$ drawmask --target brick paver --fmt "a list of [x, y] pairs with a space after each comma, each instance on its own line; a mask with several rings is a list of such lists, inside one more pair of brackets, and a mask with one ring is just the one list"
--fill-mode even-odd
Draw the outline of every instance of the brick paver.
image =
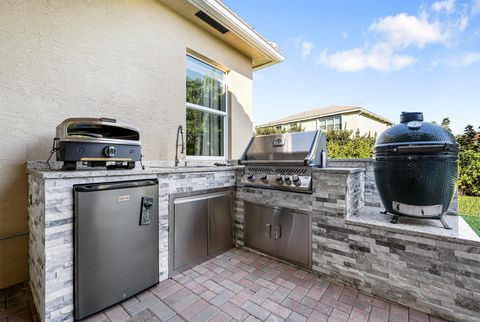
[[[162, 282], [126, 300], [84, 320], [101, 322], [178, 321], [285, 321], [329, 321], [372, 322], [376, 321], [393, 322], [440, 322], [444, 321], [420, 311], [387, 301], [381, 298], [362, 293], [354, 288], [331, 283], [306, 271], [242, 249], [233, 249], [206, 262]], [[0, 290], [0, 322], [9, 321], [38, 321], [27, 283], [23, 283], [5, 290]]]

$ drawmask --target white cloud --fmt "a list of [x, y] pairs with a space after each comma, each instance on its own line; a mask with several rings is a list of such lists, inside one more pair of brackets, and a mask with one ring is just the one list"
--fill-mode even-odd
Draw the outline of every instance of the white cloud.
[[471, 12], [472, 15], [476, 15], [476, 14], [480, 13], [480, 0], [473, 0]]
[[341, 35], [342, 37], [342, 38], [346, 39], [348, 37], [348, 33], [345, 31], [343, 31]]
[[459, 64], [464, 67], [466, 67], [476, 63], [480, 62], [480, 52], [469, 52], [462, 55], [459, 60]]
[[460, 18], [458, 22], [458, 29], [461, 33], [462, 32], [467, 28], [469, 22], [469, 18], [468, 16], [464, 16]]
[[[362, 45], [352, 49], [342, 50], [330, 53], [324, 51], [316, 63], [341, 72], [354, 72], [366, 69], [373, 69], [381, 71], [392, 71], [399, 70], [416, 63], [418, 60], [410, 54], [403, 53], [408, 49], [416, 48], [420, 49], [433, 44], [440, 44], [446, 47], [452, 47], [456, 44], [457, 36], [468, 27], [470, 17], [468, 13], [469, 7], [465, 6], [455, 5], [455, 0], [440, 0], [427, 7], [421, 6], [419, 15], [411, 15], [404, 13], [378, 18], [372, 22], [368, 29], [367, 35], [369, 40]], [[474, 0], [472, 11], [480, 12], [480, 0]], [[431, 67], [435, 67], [439, 64], [435, 61]]]
[[416, 63], [416, 59], [410, 56], [397, 54], [393, 51], [385, 44], [379, 44], [370, 49], [358, 48], [350, 49], [352, 50], [339, 51], [329, 55], [327, 51], [322, 52], [317, 62], [317, 64], [325, 65], [330, 68], [342, 72], [357, 72], [369, 68], [382, 71], [395, 71]]
[[313, 42], [305, 40], [302, 36], [299, 36], [295, 38], [294, 37], [293, 42], [294, 44], [296, 49], [299, 53], [302, 59], [305, 59], [310, 55], [312, 51], [315, 46]]
[[392, 48], [399, 49], [403, 49], [412, 46], [417, 46], [418, 48], [422, 48], [429, 44], [446, 42], [448, 39], [448, 33], [445, 33], [441, 24], [437, 21], [430, 23], [425, 15], [419, 17], [408, 15], [404, 13], [401, 13], [394, 16], [389, 16], [379, 19], [370, 25], [369, 30], [379, 32], [384, 39]]
[[444, 10], [449, 13], [453, 11], [454, 9], [455, 4], [455, 0], [444, 0], [442, 1], [438, 1], [433, 3], [432, 6], [431, 5], [433, 11], [439, 12]]
[[302, 59], [304, 59], [308, 56], [309, 56], [314, 46], [314, 42], [302, 41], [301, 46], [301, 55]]

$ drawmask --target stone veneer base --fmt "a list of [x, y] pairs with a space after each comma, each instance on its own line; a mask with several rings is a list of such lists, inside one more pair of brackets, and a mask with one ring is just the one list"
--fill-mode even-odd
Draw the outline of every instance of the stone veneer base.
[[29, 248], [29, 262], [30, 280], [34, 301], [41, 321], [73, 321], [73, 286], [73, 185], [78, 184], [159, 178], [159, 254], [160, 258], [159, 267], [159, 280], [168, 278], [168, 219], [169, 195], [173, 193], [185, 192], [235, 186], [235, 168], [211, 168], [185, 170], [181, 172], [175, 169], [169, 173], [168, 169], [148, 170], [143, 174], [137, 170], [128, 175], [128, 171], [109, 172], [107, 176], [97, 176], [98, 172], [90, 171], [92, 175], [88, 176], [86, 172], [80, 172], [80, 176], [75, 177], [74, 172], [54, 171], [45, 172], [32, 170], [29, 175], [29, 227], [30, 231]]
[[[391, 215], [381, 215], [381, 202], [375, 187], [372, 160], [330, 160], [330, 166], [344, 168], [339, 171], [315, 170], [314, 175], [314, 189], [312, 195], [281, 193], [268, 190], [237, 186], [235, 214], [237, 245], [243, 246], [243, 202], [247, 201], [310, 211], [312, 215], [312, 271], [329, 280], [349, 285], [371, 294], [450, 320], [467, 321], [480, 321], [480, 239], [460, 216], [454, 215], [444, 216], [454, 230], [445, 230], [438, 221], [401, 218], [398, 224], [389, 224]], [[452, 214], [457, 212], [457, 197], [455, 196], [450, 207]], [[364, 170], [351, 172], [345, 171], [346, 167]]]
[[[168, 168], [149, 169], [145, 171], [92, 173], [81, 172], [81, 177], [76, 177], [73, 173], [32, 171], [29, 176], [30, 194], [30, 281], [37, 309], [43, 321], [73, 320], [73, 247], [72, 240], [73, 204], [72, 185], [79, 183], [159, 178], [160, 218], [160, 280], [168, 277], [168, 197], [170, 193], [236, 186], [234, 211], [235, 219], [235, 241], [238, 246], [243, 246], [243, 202], [247, 201], [308, 211], [312, 217], [312, 271], [333, 281], [353, 286], [361, 290], [447, 319], [470, 321], [478, 319], [480, 315], [480, 239], [459, 216], [445, 217], [454, 227], [453, 231], [447, 232], [434, 223], [403, 221], [396, 225], [388, 224], [389, 216], [380, 216], [381, 202], [375, 187], [372, 160], [330, 160], [330, 166], [336, 169], [313, 170], [313, 194], [304, 194], [245, 187], [238, 180], [241, 168], [174, 169], [170, 173]], [[456, 196], [449, 209], [456, 213], [457, 201]]]

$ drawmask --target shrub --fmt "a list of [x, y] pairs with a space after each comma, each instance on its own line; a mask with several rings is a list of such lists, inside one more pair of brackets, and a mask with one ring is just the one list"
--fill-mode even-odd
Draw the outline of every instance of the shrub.
[[355, 132], [346, 130], [329, 130], [327, 133], [327, 149], [329, 158], [372, 158], [373, 154], [373, 148], [377, 137], [369, 134], [360, 135], [359, 131]]
[[480, 216], [480, 197], [464, 196], [459, 196], [458, 201], [458, 212], [463, 215], [475, 215]]
[[278, 128], [272, 126], [259, 128], [256, 128], [256, 132], [255, 135], [265, 135], [272, 134], [296, 132], [300, 132], [304, 131], [304, 129], [300, 124], [296, 124], [294, 123], [289, 125], [288, 129], [283, 128], [277, 129]]
[[459, 173], [459, 182], [458, 180], [459, 191], [461, 195], [472, 196], [480, 196], [480, 152], [472, 150], [466, 150], [460, 152]]

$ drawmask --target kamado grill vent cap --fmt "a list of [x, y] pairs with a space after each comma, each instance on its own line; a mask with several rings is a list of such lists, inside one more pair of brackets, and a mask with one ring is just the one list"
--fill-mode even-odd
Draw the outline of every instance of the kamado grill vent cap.
[[424, 118], [423, 117], [423, 113], [421, 112], [402, 112], [401, 116], [400, 117], [400, 122], [403, 123], [407, 123], [412, 121], [416, 121], [423, 122]]

